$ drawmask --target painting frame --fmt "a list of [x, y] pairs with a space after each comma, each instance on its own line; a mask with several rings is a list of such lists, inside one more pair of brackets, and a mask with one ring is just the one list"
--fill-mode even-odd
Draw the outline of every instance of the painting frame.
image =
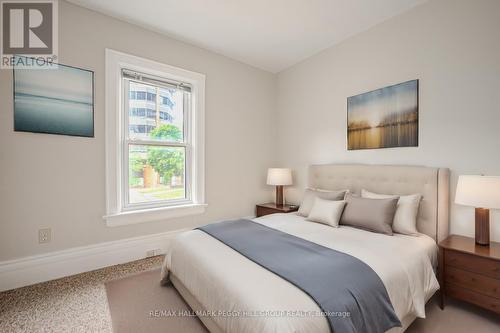
[[[13, 82], [12, 88], [13, 108], [13, 128], [14, 132], [29, 133], [41, 134], [58, 135], [74, 137], [89, 138], [95, 138], [95, 74], [93, 70], [88, 69], [60, 63], [53, 63], [57, 68], [61, 67], [85, 72], [90, 74], [91, 78], [90, 77], [91, 106], [91, 132], [89, 135], [68, 133], [51, 130], [31, 130], [16, 128], [16, 70], [23, 70], [46, 71], [59, 70], [57, 69], [16, 69], [15, 66], [12, 68]], [[29, 58], [31, 57], [25, 56], [18, 56], [20, 57]]]
[[[383, 149], [406, 148], [418, 148], [420, 144], [420, 79], [413, 79], [402, 82], [375, 89], [350, 96], [346, 98], [346, 133], [345, 131], [346, 139], [346, 147], [347, 151], [368, 150]], [[350, 141], [349, 135], [350, 131], [349, 126], [349, 103], [350, 99], [384, 90], [385, 89], [391, 89], [407, 84], [415, 82], [415, 95], [416, 93], [415, 103], [414, 107], [415, 107], [417, 116], [416, 121], [416, 130], [414, 134], [414, 138], [415, 144], [409, 145], [391, 145], [376, 147], [360, 147], [352, 148], [349, 141]]]

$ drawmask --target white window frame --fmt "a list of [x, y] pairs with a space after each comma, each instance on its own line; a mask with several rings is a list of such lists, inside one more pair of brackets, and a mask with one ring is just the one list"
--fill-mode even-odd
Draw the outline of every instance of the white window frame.
[[[106, 132], [106, 208], [107, 212], [104, 218], [108, 226], [116, 226], [146, 222], [203, 213], [206, 207], [205, 198], [204, 169], [204, 110], [205, 76], [201, 74], [109, 49], [106, 49], [106, 75], [105, 80], [106, 108], [105, 112]], [[128, 122], [128, 115], [126, 115], [123, 95], [125, 90], [123, 86], [122, 69], [134, 71], [169, 80], [188, 83], [191, 87], [191, 107], [186, 109], [191, 111], [183, 116], [187, 118], [185, 131], [187, 147], [186, 152], [186, 173], [190, 182], [186, 182], [186, 199], [175, 201], [169, 201], [140, 205], [126, 205], [126, 198], [128, 194], [127, 154], [124, 147], [129, 145], [124, 131], [129, 129], [124, 127]]]

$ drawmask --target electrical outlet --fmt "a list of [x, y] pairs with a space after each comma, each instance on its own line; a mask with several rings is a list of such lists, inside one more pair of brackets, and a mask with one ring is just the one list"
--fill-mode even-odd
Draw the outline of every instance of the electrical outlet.
[[39, 244], [49, 243], [51, 240], [51, 230], [50, 228], [46, 228], [44, 229], [39, 229], [38, 235], [39, 237]]
[[152, 249], [154, 250], [150, 250], [146, 252], [146, 257], [153, 257], [159, 255], [161, 253], [161, 249]]

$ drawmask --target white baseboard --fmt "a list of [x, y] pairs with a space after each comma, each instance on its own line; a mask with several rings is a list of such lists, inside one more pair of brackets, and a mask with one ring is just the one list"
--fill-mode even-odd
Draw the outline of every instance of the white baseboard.
[[155, 250], [161, 250], [156, 255], [165, 253], [169, 245], [169, 241], [175, 236], [186, 229], [178, 230], [102, 243], [38, 255], [0, 262], [0, 291], [8, 290], [51, 280], [101, 268], [145, 258], [148, 251]]

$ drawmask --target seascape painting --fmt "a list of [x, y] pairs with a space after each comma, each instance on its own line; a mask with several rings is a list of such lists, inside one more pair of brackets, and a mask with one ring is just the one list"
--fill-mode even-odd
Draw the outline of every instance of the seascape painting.
[[347, 98], [347, 120], [348, 124], [347, 137], [349, 150], [370, 149], [398, 147], [418, 147], [418, 79], [390, 86]]
[[93, 72], [59, 64], [56, 69], [14, 69], [14, 130], [17, 131], [56, 134], [87, 137], [94, 137], [94, 131]]

